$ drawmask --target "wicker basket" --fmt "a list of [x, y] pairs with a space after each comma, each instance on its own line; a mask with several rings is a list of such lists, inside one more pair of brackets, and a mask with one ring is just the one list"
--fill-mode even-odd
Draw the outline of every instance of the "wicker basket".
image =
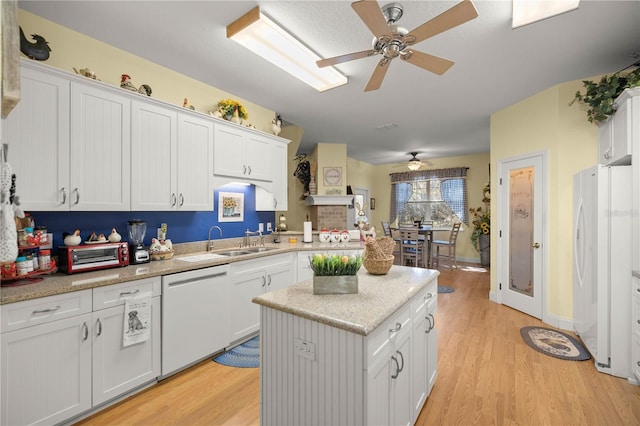
[[396, 245], [396, 241], [393, 238], [384, 236], [386, 237], [380, 237], [376, 239], [377, 242], [380, 248], [385, 255], [386, 256], [390, 256], [392, 255]]
[[372, 258], [365, 258], [363, 261], [363, 265], [367, 270], [370, 274], [377, 275], [382, 275], [387, 274], [393, 264], [394, 260], [394, 256], [392, 255], [387, 257], [378, 259]]
[[153, 261], [168, 260], [172, 258], [174, 253], [172, 249], [171, 251], [151, 252], [150, 253], [150, 259]]

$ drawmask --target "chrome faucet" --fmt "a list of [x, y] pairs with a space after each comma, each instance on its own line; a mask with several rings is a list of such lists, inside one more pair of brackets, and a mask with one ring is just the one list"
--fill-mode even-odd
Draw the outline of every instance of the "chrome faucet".
[[211, 232], [213, 229], [217, 229], [219, 231], [220, 237], [221, 239], [222, 237], [222, 230], [219, 226], [213, 225], [215, 226], [210, 227], [208, 232], [208, 236], [207, 251], [211, 251], [214, 247], [213, 246], [213, 242], [211, 239]]
[[248, 228], [245, 233], [245, 240], [244, 244], [246, 248], [251, 246], [251, 241], [250, 236], [253, 235], [259, 235], [261, 240], [261, 244], [264, 245], [264, 243], [263, 236], [261, 231], [250, 231]]

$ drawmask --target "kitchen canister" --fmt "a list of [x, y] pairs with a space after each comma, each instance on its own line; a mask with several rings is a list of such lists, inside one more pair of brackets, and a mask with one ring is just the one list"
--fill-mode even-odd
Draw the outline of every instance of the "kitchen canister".
[[50, 250], [46, 250], [42, 249], [44, 250], [40, 250], [39, 263], [39, 270], [44, 271], [48, 271], [50, 268]]

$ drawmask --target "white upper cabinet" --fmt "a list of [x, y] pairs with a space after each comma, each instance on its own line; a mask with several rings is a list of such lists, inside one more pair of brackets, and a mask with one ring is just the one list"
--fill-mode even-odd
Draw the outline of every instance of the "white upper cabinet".
[[214, 126], [212, 120], [198, 117], [193, 114], [178, 113], [178, 201], [180, 210], [207, 211], [214, 210], [212, 177], [213, 173], [213, 144]]
[[242, 128], [234, 125], [221, 122], [215, 124], [214, 137], [214, 175], [238, 178], [243, 182], [252, 183], [254, 181], [271, 181], [271, 139], [255, 134], [251, 130]]
[[288, 210], [287, 175], [287, 142], [273, 141], [271, 149], [272, 179], [272, 186], [270, 192], [260, 186], [256, 186], [256, 211], [263, 211]]
[[130, 114], [131, 102], [128, 97], [91, 85], [72, 82], [71, 87], [70, 179], [71, 185], [70, 208], [74, 210], [89, 211], [130, 211], [130, 172], [131, 168], [130, 155], [131, 144]]
[[630, 165], [633, 148], [634, 143], [640, 145], [640, 88], [634, 88], [632, 89], [627, 89], [615, 100], [616, 112], [607, 121], [600, 126], [599, 133], [599, 154], [598, 163], [604, 165]]
[[31, 211], [60, 211], [69, 209], [69, 122], [70, 84], [69, 80], [56, 75], [42, 72], [23, 65], [21, 69], [21, 99], [3, 123], [3, 141], [9, 144], [8, 159], [16, 176], [16, 192], [24, 209]]
[[194, 114], [178, 112], [174, 108], [150, 102], [134, 100], [132, 104], [132, 210], [140, 211], [201, 210], [213, 210], [213, 192], [211, 182], [213, 159], [213, 124], [210, 119], [198, 117]]
[[9, 159], [16, 177], [17, 193], [24, 209], [32, 211], [65, 211], [69, 210], [88, 211], [117, 211], [130, 209], [129, 177], [130, 173], [130, 100], [113, 90], [98, 87], [98, 83], [84, 84], [74, 81], [64, 73], [29, 61], [23, 61], [21, 69], [21, 101], [5, 121], [3, 128], [4, 138], [9, 144]]
[[177, 193], [177, 112], [169, 108], [145, 102], [135, 100], [132, 104], [132, 179], [131, 183], [132, 191], [132, 211], [155, 211], [174, 210], [178, 204]]

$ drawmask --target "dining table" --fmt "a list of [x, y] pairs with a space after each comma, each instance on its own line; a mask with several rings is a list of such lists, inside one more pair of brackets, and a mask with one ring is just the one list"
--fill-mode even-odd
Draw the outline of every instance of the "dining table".
[[[425, 237], [426, 250], [427, 258], [424, 263], [428, 269], [431, 267], [432, 255], [432, 244], [434, 232], [440, 232], [438, 231], [449, 232], [452, 230], [451, 226], [433, 225], [420, 225], [418, 228], [419, 234]], [[390, 227], [391, 232], [392, 236], [395, 240], [399, 242], [400, 240], [397, 235], [394, 237], [394, 231], [399, 231], [402, 229], [413, 229], [416, 227], [411, 224], [407, 224], [406, 226], [402, 225], [395, 227]]]

